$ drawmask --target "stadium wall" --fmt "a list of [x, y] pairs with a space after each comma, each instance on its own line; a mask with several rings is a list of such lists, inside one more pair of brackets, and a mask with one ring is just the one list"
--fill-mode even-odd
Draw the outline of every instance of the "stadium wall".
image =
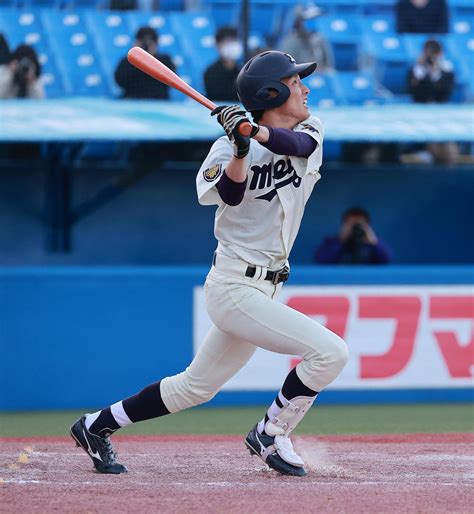
[[[72, 252], [63, 254], [49, 252], [47, 246], [48, 234], [45, 188], [46, 174], [44, 170], [25, 169], [3, 170], [0, 194], [0, 265], [21, 265], [26, 266], [51, 265], [208, 265], [215, 247], [215, 240], [212, 233], [214, 208], [198, 206], [195, 189], [195, 170], [171, 169], [165, 167], [155, 171], [113, 200], [74, 224], [72, 231]], [[371, 212], [375, 232], [392, 247], [396, 264], [474, 264], [474, 238], [468, 236], [471, 232], [472, 206], [471, 193], [474, 189], [474, 174], [472, 169], [455, 169], [396, 167], [355, 168], [348, 164], [339, 168], [323, 167], [322, 177], [308, 203], [301, 229], [291, 256], [292, 264], [312, 264], [315, 248], [327, 234], [337, 233], [341, 214], [348, 206], [361, 205]], [[71, 174], [72, 200], [73, 209], [109, 184], [122, 181], [124, 176], [115, 170], [77, 170]]]
[[[201, 287], [207, 272], [206, 267], [100, 267], [0, 268], [0, 336], [2, 357], [0, 361], [0, 411], [100, 407], [129, 395], [151, 382], [183, 370], [192, 358], [206, 324]], [[326, 268], [295, 266], [289, 284], [283, 289], [282, 300], [324, 323], [344, 336], [350, 348], [351, 359], [344, 373], [320, 398], [321, 402], [365, 402], [472, 401], [474, 281], [474, 266], [413, 266]], [[211, 404], [259, 404], [270, 400], [282, 379], [296, 361], [286, 355], [270, 360], [256, 354], [242, 375], [229, 383]]]

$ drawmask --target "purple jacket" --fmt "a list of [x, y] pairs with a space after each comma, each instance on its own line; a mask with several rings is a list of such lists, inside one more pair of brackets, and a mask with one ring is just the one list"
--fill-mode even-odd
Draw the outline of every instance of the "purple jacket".
[[342, 242], [338, 236], [325, 237], [325, 239], [315, 252], [315, 261], [321, 264], [386, 264], [390, 262], [392, 257], [392, 253], [388, 246], [378, 238], [378, 243], [375, 245], [364, 243], [356, 249], [347, 244]]

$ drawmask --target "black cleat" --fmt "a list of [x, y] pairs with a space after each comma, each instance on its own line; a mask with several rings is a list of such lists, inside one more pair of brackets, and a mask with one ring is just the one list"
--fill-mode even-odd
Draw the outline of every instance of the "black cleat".
[[[245, 439], [245, 443], [251, 454], [259, 457], [271, 468], [285, 475], [305, 477], [306, 472], [303, 466], [300, 457], [295, 454], [291, 442], [287, 437], [279, 436], [269, 436], [265, 434], [259, 434], [257, 430], [256, 424]], [[298, 462], [297, 466], [290, 463], [283, 459], [280, 453], [292, 456], [293, 460]]]
[[75, 441], [77, 446], [82, 448], [89, 456], [92, 460], [95, 468], [99, 473], [116, 474], [126, 473], [129, 470], [124, 466], [116, 462], [116, 454], [113, 449], [109, 436], [101, 437], [90, 433], [85, 426], [85, 422], [86, 416], [83, 416], [72, 425], [70, 431], [71, 436]]

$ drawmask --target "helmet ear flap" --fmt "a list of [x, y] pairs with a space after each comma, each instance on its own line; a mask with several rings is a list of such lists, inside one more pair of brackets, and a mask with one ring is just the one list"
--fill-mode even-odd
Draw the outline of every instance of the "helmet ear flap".
[[279, 81], [269, 81], [255, 93], [254, 98], [261, 104], [261, 108], [264, 109], [274, 108], [280, 106], [287, 100], [290, 95], [290, 90], [286, 85]]

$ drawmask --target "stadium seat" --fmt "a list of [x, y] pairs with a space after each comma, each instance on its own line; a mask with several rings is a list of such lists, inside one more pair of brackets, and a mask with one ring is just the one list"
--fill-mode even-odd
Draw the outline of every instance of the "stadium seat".
[[67, 95], [102, 96], [110, 93], [110, 89], [104, 79], [104, 72], [98, 57], [96, 47], [85, 26], [82, 17], [77, 24], [69, 25], [60, 22], [61, 13], [57, 12], [57, 18], [53, 20], [54, 16], [50, 16], [48, 21], [44, 20], [48, 30], [48, 37], [51, 49], [57, 61], [59, 71], [63, 75], [65, 91]]
[[213, 19], [206, 14], [202, 13], [170, 13], [170, 18], [172, 33], [180, 35], [180, 45], [183, 52], [183, 59], [188, 65], [194, 87], [201, 91], [203, 88], [202, 76], [206, 67], [217, 58], [217, 52], [215, 46], [215, 28]]
[[136, 11], [131, 11], [124, 14], [128, 21], [129, 26], [134, 36], [139, 28], [144, 26], [148, 26], [155, 29], [158, 34], [171, 31], [171, 24], [169, 20], [169, 14], [158, 12], [151, 13]]
[[4, 8], [0, 10], [0, 32], [4, 34], [11, 49], [13, 49], [19, 45], [24, 43], [35, 47], [44, 42], [44, 32], [40, 17], [37, 10], [29, 9], [20, 10], [14, 9]]
[[370, 62], [375, 74], [375, 78], [384, 86], [394, 94], [402, 94], [406, 93], [406, 88], [407, 74], [412, 62], [406, 47], [405, 40], [397, 34], [386, 35], [380, 34], [369, 34], [365, 33], [362, 38], [364, 55], [366, 62]]
[[201, 3], [204, 9], [207, 5], [207, 12], [214, 20], [216, 28], [219, 28], [225, 25], [238, 26], [241, 4], [239, 0], [209, 0]]
[[456, 76], [456, 81], [457, 91], [455, 91], [454, 100], [461, 101], [467, 100], [474, 101], [474, 34], [466, 35], [453, 34], [445, 38], [446, 56], [454, 63], [454, 68]]
[[474, 15], [474, 3], [470, 0], [449, 0], [449, 8], [452, 14], [457, 15]]
[[383, 14], [392, 15], [395, 11], [395, 6], [398, 0], [364, 0], [364, 12], [369, 15], [374, 14]]
[[356, 16], [346, 17], [348, 16], [322, 16], [316, 19], [316, 29], [323, 34], [332, 47], [334, 55], [336, 69], [350, 71], [357, 70], [359, 66], [359, 51], [360, 31], [359, 18]]
[[346, 15], [358, 14], [362, 14], [364, 9], [364, 0], [318, 0], [316, 3], [318, 7], [322, 10], [323, 14]]
[[474, 13], [469, 15], [452, 15], [450, 19], [450, 33], [462, 35], [474, 34]]
[[310, 90], [309, 101], [310, 105], [317, 105], [321, 107], [329, 107], [342, 103], [342, 98], [337, 81], [334, 74], [327, 74], [317, 73], [303, 80], [304, 82]]
[[365, 16], [360, 19], [360, 25], [362, 33], [367, 34], [380, 34], [387, 35], [396, 33], [395, 24], [395, 20], [393, 15], [387, 14], [376, 14], [374, 15], [369, 15]]
[[185, 8], [185, 4], [184, 0], [160, 0], [159, 5], [160, 12], [161, 11], [181, 11]]
[[287, 10], [287, 6], [277, 2], [253, 2], [250, 6], [250, 18], [249, 25], [250, 31], [260, 32], [267, 40], [272, 41], [276, 38], [281, 31]]
[[376, 83], [372, 75], [366, 72], [338, 72], [336, 78], [340, 92], [344, 100], [349, 104], [357, 104], [357, 105], [375, 102], [377, 97], [376, 92]]
[[114, 74], [117, 66], [121, 59], [125, 57], [133, 43], [133, 39], [129, 23], [125, 13], [108, 11], [109, 12], [100, 12], [88, 11], [85, 16], [87, 26], [94, 39], [100, 61], [105, 72], [105, 78], [109, 89], [114, 96], [119, 96], [121, 92], [115, 81]]

